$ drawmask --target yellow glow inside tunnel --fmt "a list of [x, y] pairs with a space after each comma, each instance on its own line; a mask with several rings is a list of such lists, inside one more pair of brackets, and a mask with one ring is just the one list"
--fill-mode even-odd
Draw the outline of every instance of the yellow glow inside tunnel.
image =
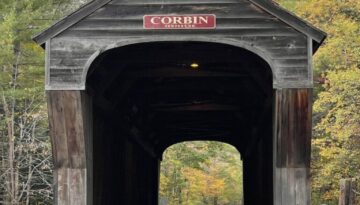
[[189, 66], [193, 69], [198, 69], [200, 67], [198, 63], [193, 63]]

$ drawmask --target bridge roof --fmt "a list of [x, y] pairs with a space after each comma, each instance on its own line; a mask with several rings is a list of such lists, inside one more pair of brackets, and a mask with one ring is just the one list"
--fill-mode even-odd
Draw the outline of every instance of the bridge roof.
[[[264, 10], [276, 18], [293, 28], [307, 36], [311, 37], [313, 40], [313, 49], [315, 54], [316, 51], [325, 39], [327, 35], [325, 32], [317, 28], [306, 21], [298, 17], [294, 14], [284, 9], [277, 4], [270, 0], [247, 0], [256, 6]], [[50, 27], [46, 29], [39, 34], [33, 37], [33, 40], [44, 47], [46, 41], [57, 36], [59, 34], [66, 30], [70, 27], [93, 13], [113, 0], [94, 0], [79, 8], [79, 9], [60, 20]]]

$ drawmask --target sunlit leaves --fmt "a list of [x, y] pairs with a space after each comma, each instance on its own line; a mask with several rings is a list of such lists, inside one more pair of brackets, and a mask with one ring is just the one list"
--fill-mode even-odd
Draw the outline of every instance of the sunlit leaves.
[[335, 202], [338, 196], [338, 183], [341, 178], [349, 178], [360, 176], [360, 69], [355, 67], [342, 71], [330, 71], [327, 76], [329, 80], [327, 85], [325, 85], [325, 90], [319, 94], [318, 100], [315, 102], [314, 107], [315, 116], [318, 116], [318, 122], [314, 128], [314, 136], [313, 145], [318, 151], [318, 157], [314, 158], [315, 169], [314, 172], [314, 188], [322, 193], [321, 198]]
[[328, 33], [328, 38], [317, 52], [314, 59], [314, 66], [315, 76], [319, 77], [324, 79], [324, 84], [315, 89], [323, 92], [316, 93], [314, 107], [314, 123], [312, 177], [312, 183], [313, 191], [312, 204], [318, 205], [323, 203], [334, 205], [338, 203], [339, 191], [339, 180], [342, 178], [360, 178], [360, 142], [360, 1], [356, 0], [304, 0], [300, 1], [280, 0], [284, 6], [288, 6], [298, 15]]
[[167, 149], [164, 154], [164, 159], [161, 165], [160, 197], [167, 200], [170, 205], [177, 205], [182, 204], [190, 205], [211, 204], [215, 201], [219, 204], [241, 204], [242, 198], [242, 167], [238, 151], [233, 147], [226, 144], [215, 142], [187, 142], [174, 145]]

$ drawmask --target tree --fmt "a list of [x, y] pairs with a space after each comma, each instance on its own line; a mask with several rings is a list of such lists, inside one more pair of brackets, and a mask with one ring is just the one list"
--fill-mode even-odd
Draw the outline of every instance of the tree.
[[314, 180], [313, 187], [317, 192], [317, 196], [323, 200], [330, 201], [335, 204], [339, 195], [339, 181], [343, 178], [356, 178], [360, 179], [360, 95], [360, 71], [357, 67], [349, 70], [329, 72], [327, 76], [328, 80], [325, 90], [319, 94], [319, 97], [314, 106], [315, 113], [319, 121], [314, 128], [314, 138], [313, 142], [314, 148]]
[[39, 203], [52, 204], [52, 171], [51, 148], [49, 140], [46, 109], [43, 89], [44, 81], [44, 51], [31, 40], [31, 36], [38, 32], [60, 17], [63, 13], [79, 2], [53, 0], [55, 1], [41, 0], [32, 0], [18, 1], [2, 0], [0, 6], [0, 118], [0, 204], [24, 204]]

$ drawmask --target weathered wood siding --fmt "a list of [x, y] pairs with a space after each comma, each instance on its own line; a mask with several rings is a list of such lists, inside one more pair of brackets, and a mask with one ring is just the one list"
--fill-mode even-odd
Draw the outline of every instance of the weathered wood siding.
[[356, 181], [353, 179], [341, 179], [340, 182], [340, 191], [339, 204], [337, 205], [356, 205], [356, 196], [355, 192], [356, 188]]
[[[246, 48], [262, 56], [272, 66], [274, 77], [274, 88], [312, 87], [312, 73], [309, 61], [312, 54], [312, 39], [292, 28], [246, 0], [205, 0], [196, 2], [188, 0], [181, 0], [177, 1], [169, 0], [114, 0], [109, 3], [48, 42], [47, 49], [49, 49], [47, 55], [48, 62], [47, 71], [47, 83], [46, 88], [50, 90], [79, 89], [85, 89], [86, 74], [93, 58], [110, 47], [114, 47], [141, 42], [166, 41], [205, 41], [225, 43]], [[215, 14], [217, 18], [217, 28], [212, 30], [143, 30], [143, 15], [150, 14]]]
[[275, 91], [274, 118], [274, 150], [274, 204], [278, 205], [310, 205], [310, 171], [311, 151], [312, 119], [312, 89], [280, 89]]
[[48, 100], [50, 132], [52, 142], [54, 165], [55, 200], [57, 205], [92, 205], [89, 194], [91, 195], [92, 177], [91, 160], [91, 131], [89, 130], [91, 125], [91, 110], [90, 101], [83, 91], [49, 91], [47, 94]]

